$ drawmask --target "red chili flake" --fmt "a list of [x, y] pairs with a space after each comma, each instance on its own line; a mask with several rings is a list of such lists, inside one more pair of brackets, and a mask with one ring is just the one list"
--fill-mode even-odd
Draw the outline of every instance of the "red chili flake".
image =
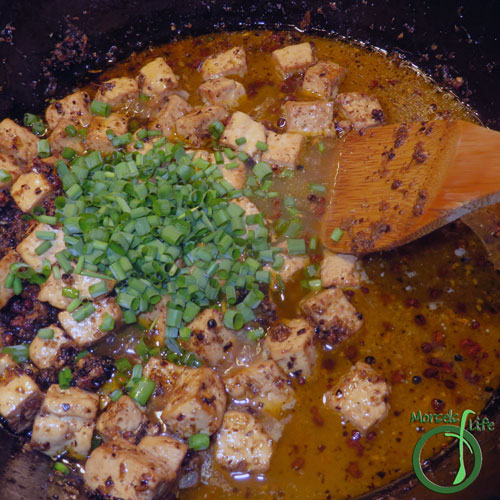
[[374, 439], [376, 436], [376, 432], [374, 431], [372, 431], [367, 434], [366, 439], [370, 441]]
[[408, 298], [405, 303], [406, 306], [409, 307], [416, 307], [414, 308], [420, 307], [420, 301], [416, 298]]
[[346, 444], [350, 447], [354, 449], [356, 451], [356, 455], [360, 457], [363, 456], [365, 447], [359, 442], [358, 437], [357, 439], [351, 438], [347, 438], [346, 440]]
[[471, 329], [475, 330], [480, 328], [480, 324], [479, 321], [475, 320], [473, 320], [470, 325]]
[[423, 376], [427, 378], [435, 378], [438, 376], [439, 372], [439, 371], [437, 368], [431, 367], [430, 368], [426, 368], [423, 373]]
[[432, 408], [437, 412], [440, 412], [445, 408], [445, 404], [442, 400], [438, 399], [432, 399], [431, 404]]
[[451, 363], [445, 361], [438, 358], [432, 357], [431, 357], [427, 359], [427, 363], [432, 366], [433, 366], [446, 373], [451, 373], [452, 371], [452, 367]]
[[432, 352], [433, 348], [432, 344], [427, 342], [423, 343], [422, 343], [420, 347], [423, 353], [428, 353]]
[[421, 315], [423, 314], [419, 314], [414, 317], [414, 319], [415, 323], [420, 326], [422, 326], [426, 325], [427, 322], [425, 316]]
[[454, 381], [450, 380], [446, 380], [445, 379], [444, 384], [448, 389], [453, 390], [456, 388], [456, 383]]
[[482, 348], [478, 343], [471, 339], [467, 338], [460, 341], [460, 346], [470, 358], [477, 358], [479, 354], [482, 350]]
[[382, 322], [382, 324], [383, 328], [387, 331], [394, 331], [395, 329], [394, 325], [393, 325], [389, 322], [386, 321]]
[[355, 462], [350, 462], [346, 470], [346, 472], [355, 478], [360, 478], [362, 475], [362, 473], [359, 468], [357, 463]]
[[312, 264], [320, 262], [322, 260], [322, 256], [319, 254], [314, 254], [310, 256], [310, 260]]
[[391, 379], [393, 384], [395, 384], [399, 383], [406, 378], [406, 376], [402, 371], [398, 370], [394, 371], [392, 373]]
[[434, 338], [434, 342], [440, 345], [444, 345], [445, 343], [445, 336], [443, 332], [439, 331], [435, 331], [433, 334]]
[[321, 427], [324, 423], [324, 421], [322, 417], [319, 412], [318, 408], [316, 406], [312, 406], [310, 410], [312, 418], [313, 423], [317, 426]]
[[322, 453], [326, 448], [327, 447], [323, 444], [319, 445], [317, 448], [319, 453]]
[[469, 368], [467, 368], [464, 372], [464, 378], [469, 382], [474, 385], [478, 384], [481, 378], [479, 374], [473, 374], [471, 369]]
[[297, 471], [298, 470], [302, 469], [305, 463], [305, 460], [301, 457], [296, 458], [291, 464], [292, 469]]
[[346, 350], [346, 357], [352, 362], [354, 362], [358, 354], [357, 348], [354, 346], [348, 346]]
[[369, 294], [370, 292], [369, 288], [364, 286], [362, 286], [361, 289], [362, 293], [365, 294]]
[[323, 368], [328, 371], [333, 370], [333, 369], [335, 365], [334, 359], [330, 358], [327, 358], [323, 360], [322, 365]]
[[353, 297], [355, 293], [354, 290], [344, 290], [343, 292], [345, 296], [349, 299]]

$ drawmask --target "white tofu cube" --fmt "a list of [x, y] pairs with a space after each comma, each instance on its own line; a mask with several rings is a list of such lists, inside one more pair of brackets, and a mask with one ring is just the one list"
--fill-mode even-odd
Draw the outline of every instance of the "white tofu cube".
[[53, 367], [59, 369], [64, 365], [65, 361], [60, 355], [63, 348], [74, 346], [73, 341], [67, 336], [66, 336], [64, 331], [55, 324], [51, 324], [48, 328], [53, 329], [53, 338], [49, 339], [44, 339], [36, 335], [30, 345], [29, 350], [29, 355], [30, 359], [37, 367], [41, 369]]
[[93, 302], [95, 308], [95, 312], [81, 322], [77, 322], [69, 311], [63, 311], [58, 314], [58, 320], [68, 334], [76, 343], [80, 347], [86, 347], [95, 343], [112, 332], [106, 331], [102, 331], [100, 327], [108, 313], [114, 319], [116, 328], [120, 325], [122, 317], [122, 313], [120, 308], [113, 297], [109, 297], [101, 300]]
[[48, 195], [52, 193], [54, 189], [52, 185], [42, 173], [33, 172], [21, 174], [11, 187], [10, 191], [12, 197], [18, 206], [22, 211], [27, 213], [32, 211], [34, 207], [42, 204]]
[[341, 287], [346, 286], [359, 286], [361, 279], [360, 275], [356, 269], [357, 258], [355, 256], [344, 254], [334, 254], [329, 252], [325, 254], [320, 266], [320, 274], [323, 287], [326, 288], [333, 286]]
[[306, 135], [334, 135], [333, 122], [333, 113], [334, 107], [332, 102], [322, 101], [287, 101], [284, 106], [287, 132], [295, 132], [302, 133]]
[[[224, 179], [232, 185], [234, 189], [239, 190], [244, 188], [247, 176], [247, 170], [244, 164], [237, 158], [230, 160], [223, 154], [224, 163], [219, 165], [219, 168], [222, 174]], [[209, 158], [210, 163], [215, 163], [215, 158], [213, 154]], [[236, 168], [231, 166], [235, 163], [237, 164]], [[226, 168], [226, 165], [229, 165], [233, 168]]]
[[88, 133], [86, 139], [87, 148], [97, 150], [105, 154], [112, 153], [115, 149], [106, 134], [108, 129], [112, 130], [117, 136], [121, 135], [127, 132], [128, 119], [125, 115], [112, 113], [108, 117], [94, 116], [88, 129]]
[[65, 128], [72, 123], [69, 120], [64, 119], [60, 120], [52, 131], [48, 138], [50, 146], [51, 154], [57, 156], [61, 153], [64, 148], [72, 148], [77, 154], [81, 154], [85, 151], [85, 147], [80, 137], [76, 136], [72, 137], [67, 135]]
[[239, 411], [228, 411], [224, 416], [222, 427], [218, 433], [215, 444], [214, 457], [217, 464], [230, 471], [254, 473], [264, 473], [269, 469], [273, 448], [273, 441], [254, 417], [248, 413]]
[[205, 103], [210, 104], [232, 107], [236, 106], [242, 97], [246, 95], [245, 87], [241, 83], [234, 80], [223, 77], [219, 78], [207, 81], [199, 87], [198, 92]]
[[188, 446], [173, 438], [165, 435], [161, 435], [157, 436], [145, 436], [138, 445], [138, 450], [143, 450], [157, 458], [170, 472], [169, 477], [176, 478], [185, 456], [188, 450]]
[[341, 289], [337, 288], [327, 288], [302, 302], [301, 308], [304, 313], [320, 332], [320, 337], [332, 344], [337, 344], [344, 338], [353, 334], [359, 330], [363, 323], [361, 314], [356, 311], [354, 307], [347, 299]]
[[333, 62], [324, 60], [308, 68], [305, 74], [302, 86], [303, 90], [314, 95], [328, 100], [333, 98], [337, 95], [338, 87], [345, 77], [346, 69]]
[[209, 80], [223, 76], [234, 75], [238, 75], [243, 78], [247, 71], [246, 53], [244, 47], [235, 47], [220, 54], [209, 56], [201, 65], [200, 70], [203, 80]]
[[149, 96], [153, 96], [160, 99], [174, 89], [178, 87], [178, 79], [171, 68], [162, 57], [157, 57], [152, 61], [143, 66], [139, 72], [136, 78], [140, 91]]
[[[266, 129], [262, 124], [254, 120], [248, 115], [237, 110], [231, 117], [220, 139], [220, 143], [235, 150], [243, 151], [250, 156], [254, 155], [259, 151], [256, 145], [259, 142], [266, 143]], [[247, 139], [243, 144], [238, 145], [236, 141], [241, 138]]]
[[226, 395], [223, 384], [216, 372], [206, 366], [199, 368], [187, 368], [179, 375], [174, 386], [170, 391], [161, 417], [169, 432], [181, 438], [187, 439], [191, 435], [199, 433], [212, 434], [216, 432], [221, 425], [226, 406]]
[[383, 124], [385, 120], [385, 116], [380, 103], [376, 96], [353, 92], [339, 94], [335, 100], [335, 103], [338, 107], [339, 112], [341, 116], [353, 124], [353, 126], [356, 130]]
[[24, 374], [13, 360], [9, 354], [0, 354], [0, 414], [7, 422], [10, 428], [15, 432], [22, 432], [30, 427], [42, 402], [43, 395], [37, 385], [28, 375]]
[[156, 357], [152, 357], [145, 366], [142, 374], [156, 383], [156, 388], [153, 398], [165, 397], [167, 397], [181, 375], [186, 369], [186, 367], [179, 365], [173, 363]]
[[300, 152], [304, 142], [304, 136], [300, 134], [285, 133], [279, 134], [269, 131], [267, 137], [267, 143], [268, 149], [263, 153], [262, 160], [271, 164], [274, 164], [285, 167], [295, 167], [299, 162]]
[[11, 119], [7, 118], [0, 122], [0, 153], [8, 155], [14, 158], [17, 164], [21, 166], [27, 165], [30, 161], [36, 157], [38, 153], [37, 148], [38, 142], [38, 138], [31, 132], [27, 128], [20, 126]]
[[[21, 168], [15, 164], [11, 158], [4, 154], [0, 154], [0, 191], [12, 185], [22, 172]], [[6, 175], [10, 177], [3, 178]]]
[[127, 77], [120, 77], [118, 78], [114, 78], [101, 84], [95, 96], [95, 100], [109, 104], [113, 109], [117, 108], [128, 107], [129, 103], [139, 97], [139, 88], [135, 79]]
[[90, 453], [91, 444], [99, 402], [99, 395], [76, 388], [60, 389], [59, 385], [54, 384], [49, 387], [44, 401], [34, 423], [31, 441], [31, 446], [49, 456], [54, 457], [67, 450], [71, 455], [80, 458], [85, 457]]
[[313, 53], [311, 44], [308, 42], [297, 44], [278, 49], [272, 52], [273, 57], [283, 74], [288, 75], [297, 71], [303, 70], [315, 63], [315, 57]]
[[227, 115], [225, 108], [220, 106], [203, 106], [203, 107], [196, 109], [189, 113], [182, 116], [175, 121], [176, 131], [178, 135], [192, 145], [197, 146], [208, 140], [211, 136], [208, 129], [211, 123], [215, 121], [221, 121], [225, 119]]
[[314, 340], [315, 335], [313, 327], [304, 319], [301, 318], [274, 325], [271, 329], [266, 338], [266, 345], [269, 350], [271, 356], [277, 363], [283, 371], [302, 377], [311, 375], [316, 359], [316, 350]]
[[90, 111], [90, 104], [91, 100], [89, 94], [86, 92], [80, 90], [50, 104], [47, 108], [45, 114], [45, 118], [48, 125], [49, 129], [54, 129], [59, 122], [64, 119], [73, 122], [76, 126], [87, 127], [91, 121], [92, 115]]
[[[43, 264], [43, 260], [47, 259], [51, 264], [55, 264], [57, 261], [55, 254], [65, 249], [64, 232], [60, 229], [55, 228], [47, 224], [40, 223], [35, 226], [30, 234], [19, 243], [16, 249], [24, 261], [35, 270], [40, 270]], [[41, 255], [37, 255], [35, 249], [43, 242], [37, 238], [36, 233], [39, 231], [51, 231], [56, 233], [56, 238], [52, 242], [52, 247]]]
[[216, 309], [205, 309], [192, 321], [187, 325], [191, 330], [190, 340], [181, 342], [184, 348], [191, 352], [195, 353], [198, 357], [211, 366], [216, 366], [228, 351], [232, 348], [234, 339], [232, 332], [225, 327], [223, 323], [223, 315], [221, 311]]
[[10, 272], [10, 266], [15, 263], [22, 261], [20, 256], [14, 249], [10, 249], [0, 261], [0, 308], [1, 310], [14, 295], [13, 289], [5, 287], [5, 281], [7, 277]]
[[386, 381], [372, 368], [364, 362], [357, 362], [346, 375], [341, 378], [336, 386], [324, 395], [324, 400], [328, 406], [339, 413], [361, 431], [365, 432], [388, 415], [389, 407], [388, 400], [390, 389]]
[[192, 111], [192, 106], [179, 96], [175, 95], [171, 95], [167, 100], [160, 110], [152, 126], [157, 129], [160, 129], [165, 137], [171, 137], [175, 129], [175, 121]]

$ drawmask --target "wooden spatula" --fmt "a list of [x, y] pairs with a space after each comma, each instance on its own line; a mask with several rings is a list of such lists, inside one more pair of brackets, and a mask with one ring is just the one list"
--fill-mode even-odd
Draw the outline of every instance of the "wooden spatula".
[[[500, 201], [500, 133], [463, 121], [434, 121], [383, 126], [359, 132], [351, 132], [340, 146], [339, 155], [335, 162], [333, 191], [322, 227], [324, 245], [336, 252], [362, 254], [379, 250], [390, 249], [420, 237], [480, 207]], [[345, 231], [338, 242], [332, 241], [331, 236], [336, 227]]]

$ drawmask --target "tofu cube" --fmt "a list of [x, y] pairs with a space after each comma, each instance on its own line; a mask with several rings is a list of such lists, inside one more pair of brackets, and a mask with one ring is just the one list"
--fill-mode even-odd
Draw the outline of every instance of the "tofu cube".
[[[83, 299], [91, 299], [89, 287], [103, 281], [99, 278], [90, 277], [77, 274], [63, 274], [61, 279], [56, 279], [52, 273], [44, 284], [40, 285], [40, 291], [38, 296], [38, 300], [49, 303], [53, 306], [60, 309], [65, 309], [73, 299], [63, 296], [62, 292], [64, 288], [71, 288], [76, 289], [79, 293], [79, 297]], [[108, 289], [108, 293], [112, 291], [116, 283], [114, 280], [106, 280], [106, 284]]]
[[353, 92], [339, 94], [335, 100], [335, 104], [337, 105], [340, 115], [347, 120], [352, 123], [353, 127], [357, 130], [382, 124], [385, 120], [385, 116], [379, 101], [376, 96]]
[[307, 92], [327, 100], [334, 98], [337, 95], [338, 87], [345, 77], [346, 69], [333, 62], [324, 60], [325, 61], [320, 61], [306, 70], [302, 86], [303, 90]]
[[120, 308], [113, 297], [108, 297], [98, 301], [92, 302], [95, 308], [95, 312], [81, 322], [76, 322], [71, 313], [67, 311], [63, 311], [58, 314], [59, 323], [63, 326], [67, 333], [76, 343], [80, 347], [86, 347], [94, 344], [109, 334], [110, 332], [101, 330], [100, 326], [103, 322], [106, 315], [109, 314], [115, 321], [116, 328], [120, 325], [122, 317], [122, 313]]
[[243, 78], [247, 71], [246, 53], [244, 47], [235, 47], [220, 54], [209, 56], [202, 64], [200, 68], [201, 75], [204, 81], [224, 76], [233, 75], [238, 75]]
[[143, 450], [157, 458], [169, 471], [169, 477], [176, 478], [178, 472], [180, 468], [188, 450], [188, 446], [185, 444], [171, 437], [163, 435], [157, 436], [145, 436], [138, 445], [138, 450]]
[[284, 106], [287, 132], [295, 132], [302, 133], [306, 135], [334, 135], [333, 122], [333, 112], [334, 108], [332, 102], [322, 101], [287, 101]]
[[49, 129], [54, 129], [61, 120], [69, 120], [77, 126], [84, 127], [88, 126], [92, 118], [92, 114], [90, 111], [90, 104], [91, 100], [89, 94], [86, 92], [80, 90], [50, 104], [47, 108], [45, 114], [45, 118], [48, 125]]
[[248, 413], [239, 411], [228, 411], [224, 416], [222, 427], [218, 433], [215, 444], [214, 457], [217, 464], [230, 471], [253, 473], [257, 474], [266, 472], [269, 468], [273, 450], [273, 441], [254, 417]]
[[[285, 282], [291, 280], [294, 275], [309, 264], [309, 257], [306, 255], [289, 255], [286, 242], [281, 242], [275, 246], [282, 249], [281, 255], [284, 260], [283, 264], [280, 269], [275, 271], [281, 278]], [[274, 272], [270, 265], [263, 266], [265, 270]]]
[[193, 369], [187, 368], [179, 375], [174, 386], [169, 393], [161, 418], [170, 432], [179, 437], [186, 439], [193, 434], [202, 433], [211, 435], [217, 431], [222, 422], [222, 418], [226, 408], [226, 396], [222, 382], [216, 372], [207, 367]]
[[139, 72], [136, 78], [140, 91], [149, 96], [153, 96], [160, 99], [169, 93], [168, 92], [178, 87], [178, 79], [169, 65], [168, 65], [163, 57], [157, 57], [152, 61], [143, 66]]
[[77, 154], [81, 154], [86, 150], [84, 145], [79, 136], [72, 137], [67, 135], [65, 128], [72, 123], [66, 119], [61, 119], [54, 128], [48, 138], [50, 146], [51, 154], [56, 156], [60, 155], [63, 149], [67, 147], [73, 149]]
[[[245, 166], [237, 157], [232, 160], [228, 159], [225, 155], [223, 155], [224, 163], [219, 165], [219, 168], [222, 174], [224, 179], [232, 185], [234, 189], [239, 190], [244, 188], [247, 176], [247, 170]], [[209, 159], [210, 163], [215, 163], [215, 158], [213, 153]], [[237, 165], [236, 167], [228, 168], [225, 166], [236, 163]]]
[[334, 286], [339, 287], [351, 286], [355, 287], [360, 285], [361, 279], [360, 275], [356, 269], [357, 259], [355, 256], [344, 254], [335, 254], [327, 252], [324, 256], [320, 266], [320, 274], [323, 288], [326, 288]]
[[163, 135], [170, 138], [175, 131], [175, 121], [192, 111], [192, 106], [179, 96], [175, 95], [171, 95], [167, 100], [160, 110], [156, 119], [153, 123], [153, 127], [161, 130]]
[[227, 114], [224, 107], [207, 105], [197, 109], [179, 118], [175, 121], [176, 131], [178, 135], [189, 143], [195, 146], [198, 146], [210, 138], [211, 136], [208, 130], [210, 124], [217, 120], [221, 121], [225, 119]]
[[287, 378], [274, 360], [268, 360], [264, 361], [255, 361], [245, 367], [236, 369], [225, 375], [224, 380], [226, 390], [233, 400], [238, 404], [249, 404], [253, 409], [274, 414], [278, 414], [283, 410], [287, 410], [293, 408], [295, 404], [294, 392], [292, 387], [288, 385]]
[[17, 432], [22, 432], [30, 427], [39, 409], [43, 399], [43, 395], [34, 381], [27, 375], [23, 373], [9, 354], [0, 354], [0, 414], [7, 422], [12, 431]]
[[[55, 264], [57, 261], [55, 254], [65, 249], [64, 234], [63, 230], [55, 228], [47, 224], [39, 223], [32, 229], [31, 233], [18, 244], [16, 250], [25, 262], [35, 270], [40, 270], [43, 264], [43, 260], [47, 259], [51, 264]], [[52, 247], [40, 256], [36, 254], [35, 249], [40, 245], [41, 241], [37, 238], [36, 233], [39, 231], [51, 231], [56, 233], [56, 238], [52, 242]]]
[[12, 197], [18, 206], [22, 211], [27, 213], [32, 211], [34, 207], [40, 205], [45, 200], [48, 195], [52, 193], [54, 189], [52, 185], [42, 173], [32, 172], [21, 174], [11, 187], [10, 191]]
[[195, 353], [198, 357], [211, 366], [216, 366], [233, 345], [233, 334], [223, 325], [223, 315], [221, 311], [216, 309], [205, 309], [192, 321], [187, 325], [191, 330], [191, 335], [189, 341], [182, 341], [183, 347], [189, 351]]
[[88, 129], [88, 133], [86, 139], [86, 144], [88, 149], [97, 150], [105, 154], [112, 153], [115, 149], [111, 142], [106, 135], [106, 131], [109, 129], [113, 131], [117, 136], [127, 132], [128, 119], [125, 115], [112, 113], [108, 117], [96, 116], [92, 119], [91, 123]]
[[38, 138], [26, 128], [19, 125], [10, 119], [6, 118], [0, 122], [0, 152], [13, 157], [16, 163], [21, 166], [25, 166], [38, 155]]
[[273, 326], [266, 338], [266, 346], [269, 350], [271, 358], [279, 365], [281, 369], [287, 373], [292, 373], [297, 376], [302, 377], [311, 375], [316, 360], [315, 335], [313, 327], [304, 319], [298, 318], [282, 323]]
[[337, 344], [345, 337], [352, 335], [360, 329], [363, 323], [361, 314], [356, 311], [354, 307], [348, 300], [341, 289], [337, 288], [327, 288], [301, 303], [301, 308], [304, 313], [320, 332], [320, 337], [333, 344]]
[[308, 42], [298, 44], [289, 46], [273, 51], [272, 55], [275, 61], [284, 75], [288, 75], [297, 71], [304, 70], [315, 63], [315, 57], [313, 53], [311, 44]]
[[198, 90], [199, 94], [205, 103], [210, 104], [232, 107], [237, 105], [241, 98], [247, 94], [244, 87], [241, 83], [234, 80], [223, 77], [207, 81], [201, 85]]
[[49, 387], [44, 401], [34, 423], [31, 441], [31, 447], [49, 456], [54, 457], [67, 450], [74, 458], [84, 458], [90, 453], [91, 444], [99, 402], [99, 395], [76, 388], [62, 389], [56, 383]]
[[[248, 115], [237, 110], [231, 117], [220, 139], [220, 143], [235, 150], [243, 151], [250, 156], [254, 155], [259, 151], [256, 145], [259, 141], [266, 144], [266, 129], [262, 124], [254, 120]], [[243, 144], [237, 145], [236, 140], [244, 137], [247, 141]]]
[[267, 143], [268, 149], [262, 154], [262, 160], [271, 164], [275, 164], [280, 166], [294, 168], [299, 162], [300, 152], [304, 142], [304, 136], [300, 134], [286, 133], [279, 134], [269, 131], [267, 137]]
[[122, 438], [135, 443], [136, 437], [148, 420], [146, 416], [139, 406], [135, 403], [133, 399], [126, 395], [123, 395], [116, 401], [110, 403], [104, 412], [100, 414], [96, 424], [96, 429], [106, 441]]
[[29, 356], [31, 361], [40, 369], [44, 369], [52, 367], [59, 370], [65, 363], [65, 359], [61, 356], [63, 348], [76, 347], [73, 341], [67, 336], [66, 336], [64, 331], [55, 324], [51, 324], [48, 328], [53, 329], [53, 338], [49, 339], [44, 339], [36, 335], [31, 343], [29, 347]]
[[336, 386], [324, 395], [324, 400], [330, 408], [338, 412], [358, 430], [365, 432], [388, 415], [389, 407], [388, 400], [390, 389], [385, 379], [380, 376], [371, 366], [363, 362], [357, 362], [339, 381]]
[[10, 272], [10, 267], [12, 264], [22, 261], [20, 256], [14, 249], [10, 249], [0, 261], [0, 308], [1, 310], [14, 295], [13, 289], [5, 287], [5, 281]]
[[85, 465], [84, 482], [86, 487], [97, 492], [100, 496], [108, 498], [117, 498], [131, 500], [159, 500], [165, 496], [174, 484], [177, 477], [177, 470], [173, 471], [169, 464], [165, 463], [156, 456], [143, 447], [135, 446], [121, 439], [105, 443], [93, 450]]
[[233, 203], [237, 205], [244, 210], [245, 214], [246, 217], [250, 215], [256, 215], [260, 213], [256, 205], [252, 202], [246, 197], [245, 196], [241, 196], [241, 197], [232, 200], [232, 204]]
[[139, 88], [135, 79], [127, 77], [120, 77], [118, 78], [114, 78], [101, 84], [95, 96], [95, 100], [109, 104], [113, 109], [118, 108], [128, 107], [129, 103], [139, 97]]
[[168, 396], [168, 395], [175, 385], [178, 379], [186, 369], [186, 367], [179, 365], [173, 363], [156, 357], [151, 357], [144, 367], [143, 375], [155, 382], [156, 386], [154, 394], [154, 398], [162, 398]]
[[[0, 154], [0, 191], [7, 188], [12, 185], [22, 172], [21, 168], [15, 164], [11, 158], [4, 154]], [[3, 178], [6, 175], [10, 177]]]

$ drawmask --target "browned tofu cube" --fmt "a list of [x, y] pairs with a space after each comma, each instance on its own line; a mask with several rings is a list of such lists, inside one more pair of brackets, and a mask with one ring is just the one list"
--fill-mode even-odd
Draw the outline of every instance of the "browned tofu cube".
[[20, 256], [14, 249], [10, 249], [0, 261], [0, 308], [1, 310], [14, 295], [13, 289], [5, 287], [5, 281], [10, 272], [10, 266], [15, 263], [22, 261]]
[[385, 120], [385, 116], [379, 101], [376, 96], [353, 92], [339, 94], [335, 100], [338, 109], [341, 116], [352, 123], [353, 127], [357, 130], [382, 124]]
[[356, 269], [357, 259], [355, 256], [343, 254], [326, 253], [320, 265], [320, 272], [322, 284], [324, 288], [335, 286], [339, 287], [346, 286], [359, 286], [361, 279], [360, 275]]
[[198, 92], [205, 103], [209, 104], [233, 107], [237, 105], [240, 100], [246, 93], [244, 86], [241, 83], [234, 80], [223, 77], [207, 81], [199, 87]]
[[[237, 110], [231, 117], [220, 139], [220, 143], [230, 147], [235, 150], [242, 151], [251, 156], [255, 155], [259, 151], [257, 147], [257, 142], [266, 143], [266, 129], [262, 124], [254, 120], [248, 115]], [[242, 144], [237, 144], [237, 140], [243, 138], [247, 140]]]
[[72, 121], [76, 126], [87, 127], [91, 121], [92, 115], [90, 111], [90, 104], [91, 100], [87, 92], [79, 90], [57, 101], [50, 104], [47, 108], [45, 114], [45, 118], [49, 128], [49, 129], [54, 129], [61, 119]]
[[320, 338], [324, 339], [331, 344], [336, 344], [341, 341], [344, 337], [352, 335], [360, 329], [363, 323], [361, 314], [356, 311], [354, 307], [348, 300], [341, 289], [337, 288], [327, 288], [302, 302], [301, 308], [304, 313], [320, 332]]
[[315, 63], [315, 57], [313, 53], [311, 44], [308, 42], [298, 44], [289, 46], [273, 51], [272, 55], [283, 74], [287, 75], [307, 68]]
[[78, 154], [83, 154], [85, 147], [80, 137], [77, 136], [73, 137], [67, 135], [66, 128], [71, 122], [66, 119], [61, 119], [54, 128], [48, 138], [50, 145], [51, 154], [58, 156], [65, 147], [73, 149]]
[[228, 411], [224, 416], [222, 427], [219, 431], [216, 438], [214, 456], [216, 462], [225, 469], [232, 471], [255, 473], [264, 473], [269, 469], [273, 448], [273, 442], [269, 435], [265, 432], [261, 424], [249, 413], [238, 411]]
[[325, 101], [287, 101], [284, 106], [287, 132], [297, 132], [309, 135], [334, 135], [333, 122], [333, 103]]
[[210, 124], [217, 120], [219, 121], [224, 120], [227, 114], [225, 108], [218, 106], [212, 106], [208, 105], [197, 109], [177, 119], [175, 123], [177, 134], [191, 144], [197, 146], [208, 140], [211, 136], [208, 129]]
[[182, 341], [183, 347], [192, 352], [209, 365], [216, 366], [228, 351], [230, 351], [233, 344], [233, 333], [225, 327], [223, 323], [223, 315], [220, 310], [208, 308], [203, 311], [191, 322], [187, 325], [191, 330], [191, 335], [189, 341]]
[[160, 129], [165, 137], [171, 137], [175, 129], [175, 121], [192, 111], [192, 106], [179, 96], [175, 95], [171, 95], [167, 100], [160, 110], [153, 124], [153, 128]]
[[236, 47], [219, 54], [208, 57], [201, 65], [200, 70], [203, 80], [209, 80], [223, 76], [236, 75], [243, 77], [247, 71], [246, 53], [244, 47]]
[[335, 387], [326, 393], [324, 397], [327, 405], [334, 410], [338, 412], [355, 427], [361, 431], [365, 432], [388, 415], [389, 407], [388, 400], [390, 389], [386, 381], [374, 369], [364, 362], [357, 362], [346, 375], [341, 378]]
[[[26, 263], [36, 270], [40, 270], [43, 264], [43, 260], [47, 259], [51, 264], [55, 264], [57, 261], [55, 254], [65, 249], [64, 234], [63, 229], [57, 229], [47, 224], [39, 223], [33, 229], [17, 246], [16, 250]], [[41, 241], [37, 238], [36, 233], [39, 231], [51, 231], [56, 233], [56, 238], [52, 242], [52, 247], [43, 254], [41, 255], [37, 255], [35, 249], [40, 245]]]
[[267, 143], [268, 149], [263, 153], [262, 160], [268, 162], [268, 163], [286, 167], [295, 167], [299, 162], [300, 151], [304, 142], [304, 136], [300, 134], [285, 133], [279, 134], [269, 131], [267, 137]]
[[31, 377], [23, 373], [9, 354], [0, 354], [0, 414], [7, 422], [10, 428], [15, 432], [22, 432], [30, 427], [41, 404], [43, 399], [43, 395], [38, 387]]
[[18, 125], [13, 120], [6, 118], [0, 124], [0, 153], [6, 154], [14, 158], [17, 164], [22, 166], [27, 164], [37, 156], [37, 152], [38, 138], [26, 128]]
[[125, 115], [112, 113], [107, 117], [95, 116], [89, 126], [86, 140], [87, 148], [97, 150], [104, 154], [108, 153], [112, 153], [115, 149], [111, 142], [106, 134], [107, 130], [111, 130], [118, 136], [127, 132], [128, 119]]
[[120, 77], [118, 78], [114, 78], [101, 84], [95, 96], [95, 100], [109, 104], [113, 109], [127, 107], [130, 103], [132, 101], [138, 98], [139, 94], [139, 89], [135, 79], [126, 77]]
[[329, 61], [319, 61], [318, 63], [308, 68], [305, 74], [302, 86], [303, 90], [312, 94], [328, 100], [333, 98], [337, 95], [338, 87], [345, 77], [346, 69], [333, 62]]
[[74, 347], [76, 349], [74, 342], [67, 336], [64, 331], [55, 324], [51, 324], [48, 328], [53, 329], [53, 337], [49, 339], [42, 338], [38, 335], [34, 337], [29, 347], [29, 355], [30, 359], [38, 368], [43, 369], [52, 367], [56, 369], [60, 369], [64, 365], [66, 361], [62, 355], [61, 355], [64, 348]]
[[186, 367], [167, 361], [157, 357], [151, 357], [145, 366], [143, 371], [143, 375], [155, 382], [156, 386], [154, 397], [159, 398], [168, 397], [169, 393], [174, 386], [180, 376], [186, 369]]
[[54, 190], [53, 186], [43, 174], [32, 171], [32, 172], [21, 174], [11, 187], [10, 192], [12, 197], [18, 206], [22, 211], [27, 213], [32, 211], [34, 207], [41, 204]]
[[274, 325], [271, 329], [266, 338], [266, 345], [269, 350], [271, 357], [277, 362], [281, 369], [287, 373], [292, 373], [299, 377], [311, 375], [316, 359], [316, 350], [314, 341], [315, 335], [313, 327], [304, 319], [298, 318]]
[[149, 96], [153, 96], [158, 99], [165, 97], [169, 92], [178, 87], [178, 80], [172, 69], [162, 57], [158, 57], [142, 67], [136, 79], [141, 92]]
[[12, 185], [22, 172], [20, 167], [14, 163], [13, 159], [6, 155], [0, 153], [0, 190], [7, 188]]

